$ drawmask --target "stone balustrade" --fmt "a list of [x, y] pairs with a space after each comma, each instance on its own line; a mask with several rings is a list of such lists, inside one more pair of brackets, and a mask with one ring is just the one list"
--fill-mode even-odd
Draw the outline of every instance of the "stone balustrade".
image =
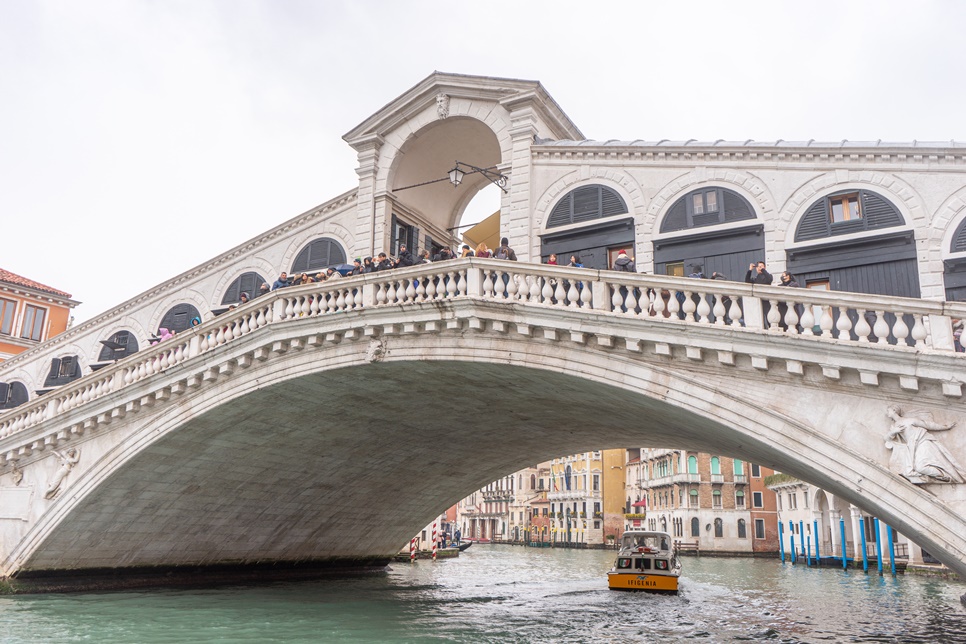
[[769, 334], [837, 344], [864, 344], [890, 351], [954, 353], [952, 319], [966, 318], [966, 304], [848, 293], [774, 287], [715, 280], [705, 280], [591, 270], [484, 259], [467, 259], [424, 265], [283, 289], [262, 297], [0, 415], [0, 439], [21, 432], [48, 419], [118, 391], [252, 333], [265, 326], [299, 318], [328, 316], [369, 309], [405, 306], [467, 298], [511, 304], [616, 316], [645, 323], [716, 328], [736, 333]]

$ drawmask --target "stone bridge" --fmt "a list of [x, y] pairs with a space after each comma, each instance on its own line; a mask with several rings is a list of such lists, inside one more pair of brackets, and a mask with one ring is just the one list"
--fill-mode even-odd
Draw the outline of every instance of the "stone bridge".
[[96, 578], [118, 585], [144, 574], [247, 569], [257, 575], [337, 565], [383, 564], [438, 511], [504, 473], [565, 453], [630, 446], [670, 446], [711, 451], [766, 465], [805, 479], [881, 517], [961, 574], [966, 574], [966, 486], [921, 469], [917, 484], [895, 472], [910, 445], [896, 444], [893, 460], [885, 438], [901, 422], [886, 415], [893, 404], [908, 418], [930, 418], [932, 443], [954, 455], [964, 454], [963, 356], [954, 352], [951, 319], [966, 317], [962, 304], [471, 259], [432, 264], [279, 290], [0, 415], [0, 572], [10, 589], [82, 587]]

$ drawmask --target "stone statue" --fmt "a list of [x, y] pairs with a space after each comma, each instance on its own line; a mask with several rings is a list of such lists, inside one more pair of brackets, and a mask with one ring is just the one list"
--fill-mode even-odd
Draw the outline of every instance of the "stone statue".
[[76, 448], [70, 448], [64, 453], [54, 450], [53, 453], [60, 461], [60, 467], [54, 475], [43, 497], [50, 500], [57, 494], [64, 479], [78, 462], [79, 458]]
[[441, 120], [447, 118], [449, 115], [450, 97], [446, 94], [442, 92], [436, 95], [437, 111], [438, 116]]
[[14, 460], [12, 464], [12, 475], [15, 486], [19, 486], [23, 479], [23, 471], [19, 467], [18, 461]]
[[885, 442], [886, 447], [893, 451], [890, 460], [890, 469], [915, 484], [934, 483], [966, 483], [966, 471], [954, 458], [951, 453], [932, 436], [928, 431], [945, 431], [950, 429], [956, 424], [943, 425], [933, 422], [927, 412], [910, 412], [904, 416], [898, 406], [893, 405], [887, 409], [886, 415], [893, 420]]

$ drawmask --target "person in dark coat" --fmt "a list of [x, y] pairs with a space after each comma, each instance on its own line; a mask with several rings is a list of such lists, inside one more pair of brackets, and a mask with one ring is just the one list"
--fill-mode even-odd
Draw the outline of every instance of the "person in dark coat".
[[787, 271], [786, 271], [781, 274], [780, 279], [778, 286], [790, 287], [795, 288], [801, 288], [800, 284], [796, 280], [795, 276]]
[[361, 258], [355, 258], [353, 264], [353, 269], [347, 274], [347, 278], [349, 276], [359, 275], [363, 273], [363, 266]]
[[375, 265], [372, 270], [372, 272], [376, 272], [381, 271], [390, 270], [394, 267], [392, 262], [388, 258], [385, 252], [381, 252], [377, 257], [377, 261]]
[[494, 257], [497, 259], [504, 259], [512, 261], [517, 261], [517, 257], [513, 249], [509, 247], [508, 238], [504, 237], [501, 240], [501, 245], [494, 253]]
[[748, 283], [770, 285], [773, 283], [773, 277], [766, 269], [765, 261], [758, 261], [760, 262], [750, 264], [749, 269], [746, 274], [744, 282]]
[[364, 258], [362, 270], [362, 274], [371, 273], [374, 268], [373, 259], [370, 255]]
[[271, 290], [275, 290], [289, 286], [290, 282], [288, 276], [286, 272], [282, 272], [277, 280], [273, 284]]
[[411, 266], [415, 263], [412, 254], [407, 248], [405, 244], [401, 244], [399, 248], [399, 253], [395, 263], [395, 267], [399, 268]]
[[453, 259], [453, 255], [450, 249], [445, 247], [440, 250], [440, 252], [434, 256], [432, 260], [433, 262], [442, 261]]

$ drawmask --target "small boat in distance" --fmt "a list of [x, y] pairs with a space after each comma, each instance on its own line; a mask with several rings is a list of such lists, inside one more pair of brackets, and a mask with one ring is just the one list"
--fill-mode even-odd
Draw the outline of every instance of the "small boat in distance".
[[609, 588], [616, 590], [634, 590], [676, 594], [678, 590], [678, 580], [682, 567], [675, 551], [672, 538], [668, 533], [664, 532], [634, 530], [623, 533], [615, 565], [608, 573]]

